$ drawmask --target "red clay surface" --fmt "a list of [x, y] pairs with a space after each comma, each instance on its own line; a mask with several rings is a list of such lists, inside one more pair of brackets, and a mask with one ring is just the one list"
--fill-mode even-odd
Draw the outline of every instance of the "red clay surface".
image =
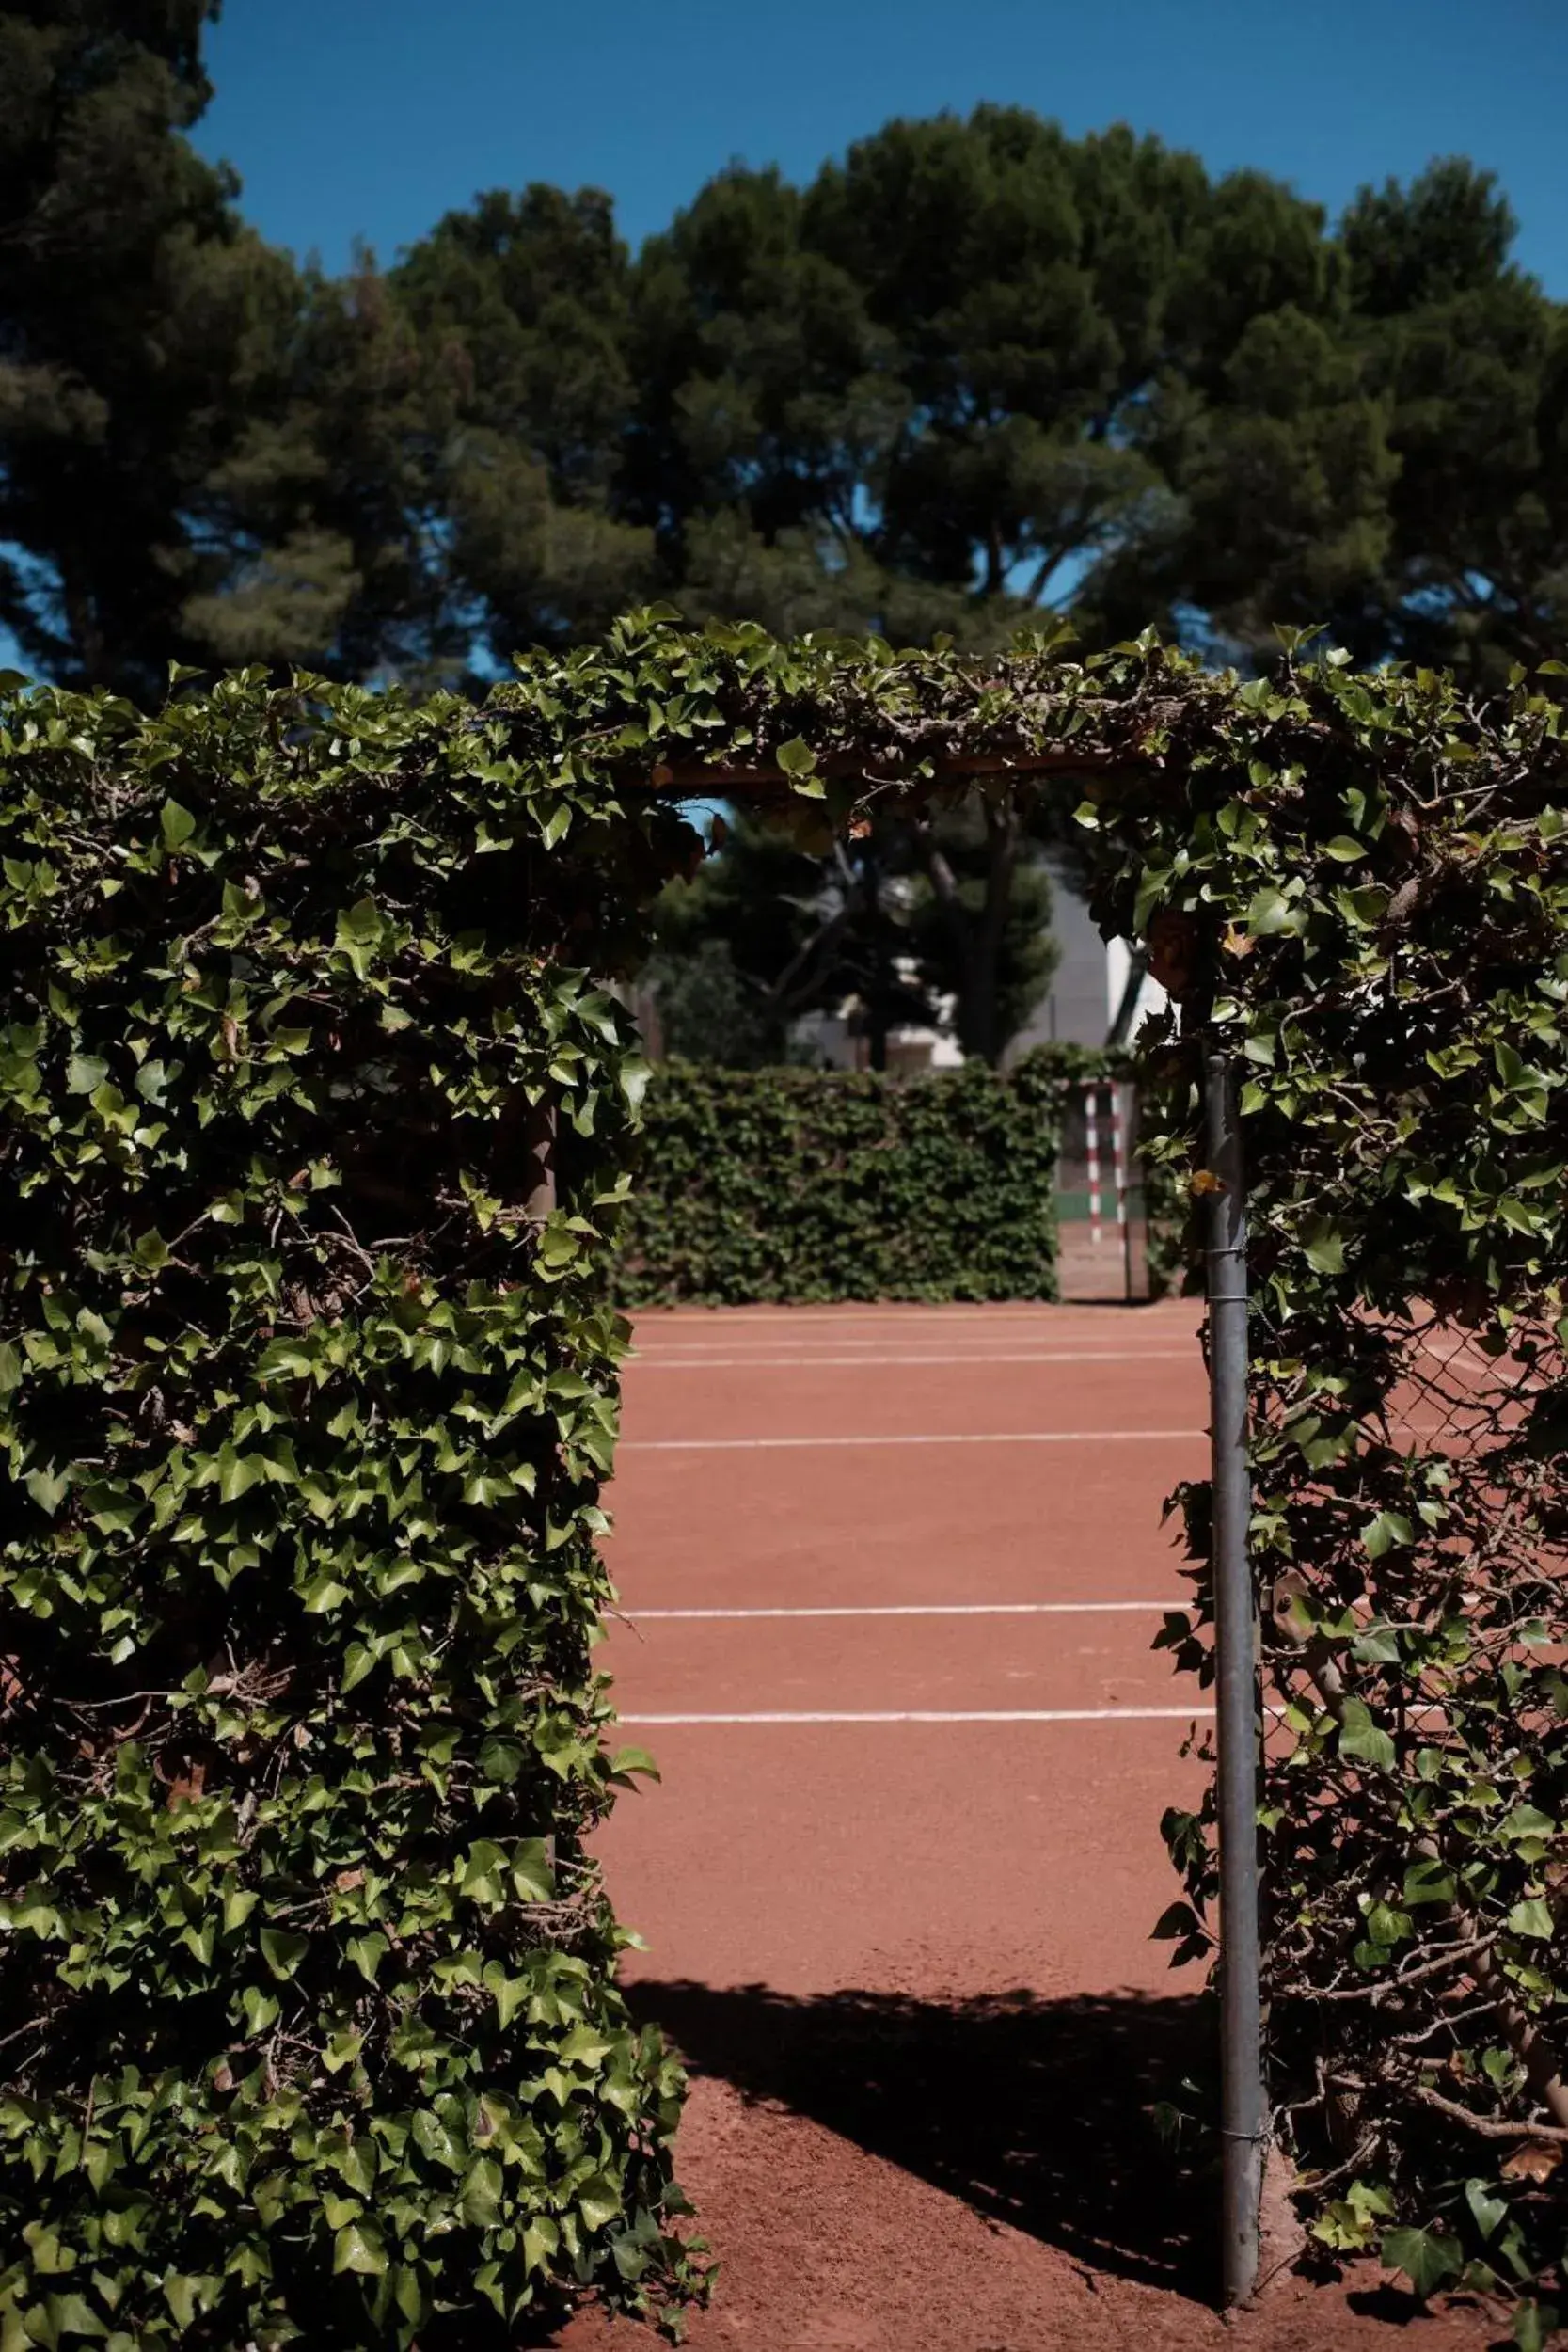
[[[1157, 1830], [1164, 1806], [1195, 1799], [1204, 1768], [1180, 1756], [1193, 1696], [1148, 1645], [1183, 1583], [1160, 1503], [1177, 1479], [1205, 1467], [1205, 1393], [1191, 1307], [687, 1311], [640, 1319], [615, 1492], [612, 1563], [626, 1613], [608, 1647], [628, 1738], [657, 1751], [663, 1785], [623, 1804], [601, 1842], [616, 1907], [648, 1940], [626, 1970], [639, 2011], [661, 2021], [693, 2069], [680, 2172], [722, 2265], [711, 2310], [691, 2322], [692, 2352], [1041, 2352], [1041, 2347], [1275, 2347], [1290, 2352], [1481, 2346], [1502, 2331], [1474, 2312], [1418, 2318], [1370, 2272], [1340, 2287], [1279, 2280], [1258, 2309], [1227, 2326], [1212, 2310], [1213, 2186], [1166, 2156], [1146, 2110], [1205, 2062], [1211, 2030], [1193, 1971], [1173, 1977], [1148, 1930], [1176, 1891]], [[564, 2332], [563, 2352], [636, 2352], [636, 2331], [585, 2312]], [[839, 1615], [663, 1614], [833, 1609]]]

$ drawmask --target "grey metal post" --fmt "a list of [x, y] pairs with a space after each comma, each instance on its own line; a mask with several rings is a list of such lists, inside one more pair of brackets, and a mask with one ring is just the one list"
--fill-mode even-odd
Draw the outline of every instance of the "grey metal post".
[[1206, 1057], [1207, 1162], [1220, 1185], [1207, 1196], [1207, 1250], [1212, 1425], [1212, 1534], [1217, 1683], [1217, 1756], [1221, 1950], [1223, 2292], [1227, 2306], [1243, 2301], [1256, 2284], [1266, 2118], [1261, 2053], [1257, 1807], [1259, 1723], [1257, 1609], [1248, 1549], [1251, 1496], [1247, 1449], [1247, 1280], [1244, 1179], [1234, 1063], [1227, 1055], [1212, 1051]]

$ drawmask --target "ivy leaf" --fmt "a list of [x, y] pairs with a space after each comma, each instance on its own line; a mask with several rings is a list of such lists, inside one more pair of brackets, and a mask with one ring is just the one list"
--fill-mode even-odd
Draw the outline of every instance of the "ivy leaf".
[[379, 2230], [369, 2219], [361, 2219], [339, 2230], [335, 2237], [334, 2274], [351, 2273], [379, 2277], [388, 2270], [388, 2258]]
[[1379, 1902], [1372, 1905], [1367, 1915], [1367, 1926], [1370, 1936], [1379, 1945], [1388, 1947], [1414, 1934], [1414, 1924], [1406, 1914], [1386, 1903]]
[[[1530, 2296], [1518, 2306], [1513, 2316], [1512, 2334], [1519, 2352], [1543, 2352], [1560, 2324], [1558, 2307], [1542, 2303]], [[1557, 664], [1552, 666], [1561, 670], [1566, 665]]]
[[1510, 1909], [1507, 1922], [1510, 1932], [1522, 1937], [1550, 1941], [1556, 1932], [1551, 1908], [1544, 1899], [1536, 1898], [1518, 1902]]
[[1403, 1879], [1402, 1899], [1407, 1907], [1432, 1903], [1448, 1904], [1456, 1900], [1457, 1887], [1453, 1873], [1436, 1857], [1420, 1857], [1408, 1867]]
[[1278, 888], [1270, 886], [1259, 890], [1251, 899], [1245, 911], [1245, 929], [1253, 938], [1274, 935], [1299, 930], [1301, 922], [1300, 911]]
[[265, 1994], [257, 1986], [247, 1985], [241, 1995], [247, 2039], [258, 2040], [276, 2023], [280, 2011], [279, 2004], [275, 1996]]
[[108, 1062], [98, 1057], [76, 1052], [69, 1059], [66, 1077], [66, 1091], [73, 1095], [90, 1096], [104, 1083], [108, 1074]]
[[610, 2039], [598, 2033], [585, 2022], [579, 2022], [571, 2028], [560, 2046], [560, 2057], [562, 2064], [596, 2066], [608, 2056], [613, 2046]]
[[475, 1903], [491, 1910], [501, 1908], [507, 1899], [505, 1879], [508, 1865], [505, 1851], [493, 1840], [478, 1840], [470, 1847], [462, 1866], [459, 1883], [463, 1894]]
[[1353, 1697], [1344, 1699], [1338, 1737], [1339, 1751], [1343, 1756], [1390, 1772], [1395, 1769], [1397, 1757], [1394, 1742], [1390, 1736], [1376, 1724], [1365, 1701]]
[[796, 793], [814, 799], [823, 799], [827, 796], [825, 784], [817, 773], [817, 759], [816, 752], [803, 739], [794, 738], [781, 746], [777, 755], [777, 765], [791, 783]]
[[1418, 2296], [1425, 2299], [1464, 2269], [1464, 2255], [1454, 2239], [1427, 2229], [1404, 2228], [1386, 2232], [1382, 2243], [1382, 2257], [1386, 2266], [1402, 2271], [1409, 2278]]
[[378, 1930], [351, 1939], [345, 1947], [349, 1958], [368, 1982], [374, 1984], [378, 1968], [390, 1947], [385, 1933]]
[[1497, 2230], [1507, 2217], [1509, 2207], [1507, 2200], [1492, 2195], [1483, 2180], [1471, 2178], [1465, 2184], [1465, 2193], [1467, 2205], [1483, 2242], [1489, 2241]]
[[1345, 1268], [1345, 1236], [1328, 1218], [1313, 1217], [1307, 1220], [1302, 1229], [1303, 1250], [1308, 1263], [1319, 1272], [1337, 1275]]
[[500, 2217], [503, 2193], [503, 2178], [500, 2166], [492, 2158], [481, 2157], [471, 2167], [463, 2186], [460, 2208], [466, 2220], [475, 2227], [484, 2229], [492, 2228]]
[[492, 1961], [484, 1967], [483, 1979], [485, 1988], [491, 1992], [496, 2002], [499, 2026], [503, 2033], [528, 1996], [530, 1988], [527, 1979], [510, 1977], [500, 1963]]
[[578, 2208], [586, 2228], [591, 2232], [605, 2228], [615, 2218], [621, 2209], [621, 2189], [614, 2180], [602, 2173], [592, 2177], [583, 2184], [578, 2194]]
[[549, 2216], [541, 2214], [534, 2217], [528, 2224], [523, 2233], [523, 2256], [526, 2270], [542, 2269], [560, 2248], [560, 2233], [556, 2223]]
[[485, 1738], [480, 1752], [479, 1766], [482, 1777], [496, 1786], [511, 1786], [516, 1781], [522, 1769], [524, 1753], [519, 1741], [492, 1736]]
[[41, 1510], [52, 1517], [56, 1512], [71, 1484], [71, 1470], [69, 1467], [55, 1472], [40, 1469], [28, 1472], [24, 1482], [29, 1494]]
[[463, 2169], [464, 2153], [453, 2135], [438, 2115], [427, 2108], [420, 2110], [414, 2118], [413, 2136], [417, 2145], [428, 2158], [449, 2171], [456, 2174]]
[[513, 1882], [518, 1895], [527, 1901], [545, 1902], [554, 1899], [555, 1886], [545, 1842], [541, 1839], [526, 1839], [518, 1842], [514, 1851], [512, 1866]]
[[46, 2309], [52, 2336], [42, 2340], [58, 2343], [69, 2337], [100, 2341], [109, 2335], [109, 2328], [82, 2294], [69, 2292], [48, 2296]]
[[197, 819], [191, 812], [174, 799], [167, 799], [163, 804], [160, 816], [160, 832], [165, 850], [171, 855], [177, 854], [190, 841], [196, 831]]
[[291, 1931], [268, 1927], [261, 1931], [259, 1940], [261, 1955], [272, 1975], [282, 1980], [288, 1980], [295, 1975], [309, 1947], [307, 1935]]
[[1385, 1511], [1377, 1514], [1362, 1530], [1362, 1540], [1368, 1554], [1379, 1559], [1397, 1547], [1407, 1547], [1413, 1543], [1415, 1531], [1412, 1521], [1402, 1513]]

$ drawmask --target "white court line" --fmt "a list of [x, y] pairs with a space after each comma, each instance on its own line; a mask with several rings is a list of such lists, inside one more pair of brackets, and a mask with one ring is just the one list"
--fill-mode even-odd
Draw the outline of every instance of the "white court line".
[[1146, 1324], [1099, 1314], [1076, 1319], [1067, 1311], [1013, 1309], [908, 1311], [895, 1314], [849, 1314], [835, 1311], [801, 1309], [767, 1316], [737, 1309], [713, 1311], [712, 1315], [673, 1318], [656, 1311], [628, 1314], [628, 1321], [646, 1333], [686, 1338], [705, 1334], [728, 1340], [765, 1330], [890, 1336], [897, 1332], [942, 1330], [967, 1336], [1010, 1332], [1120, 1339], [1140, 1328], [1150, 1329], [1155, 1322], [1168, 1329], [1198, 1329], [1164, 1313]]
[[807, 1606], [628, 1609], [622, 1613], [635, 1626], [650, 1620], [672, 1621], [779, 1619], [1006, 1616], [1128, 1613], [1175, 1610], [1188, 1605], [1177, 1600], [1107, 1600], [978, 1604], [907, 1604], [850, 1606]]
[[948, 1433], [853, 1436], [835, 1434], [817, 1437], [751, 1437], [708, 1438], [622, 1439], [617, 1451], [692, 1451], [776, 1450], [856, 1447], [900, 1447], [965, 1444], [1022, 1444], [1187, 1440], [1208, 1436], [1205, 1430], [1190, 1428], [1048, 1431], [1006, 1433]]
[[623, 1713], [616, 1717], [618, 1724], [641, 1727], [668, 1726], [888, 1724], [1069, 1724], [1123, 1720], [1189, 1722], [1212, 1716], [1212, 1707], [1201, 1706], [1178, 1708], [1149, 1708], [1016, 1710], [784, 1711], [733, 1713]]
[[[1056, 1327], [1110, 1332], [1115, 1322], [1151, 1311], [1142, 1308], [1078, 1311], [1069, 1307], [1024, 1304], [989, 1306], [920, 1308], [852, 1309], [817, 1305], [773, 1311], [731, 1308], [674, 1312], [656, 1309], [631, 1311], [627, 1319], [654, 1330], [678, 1332], [759, 1329], [768, 1327], [842, 1328], [859, 1325], [887, 1330], [933, 1322], [946, 1327], [977, 1324], [993, 1329], [1005, 1325], [1043, 1329]], [[1177, 1321], [1173, 1313], [1157, 1313], [1159, 1321]]]
[[744, 1356], [655, 1355], [635, 1351], [628, 1360], [650, 1369], [784, 1368], [845, 1368], [870, 1369], [923, 1366], [1069, 1364], [1180, 1361], [1201, 1365], [1195, 1347], [1181, 1350], [1071, 1351], [975, 1355], [964, 1354]]

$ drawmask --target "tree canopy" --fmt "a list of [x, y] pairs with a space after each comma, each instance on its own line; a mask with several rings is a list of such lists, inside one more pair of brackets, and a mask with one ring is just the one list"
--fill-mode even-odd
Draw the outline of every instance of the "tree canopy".
[[1338, 222], [1260, 170], [1225, 174], [1122, 126], [1077, 139], [1017, 106], [885, 124], [798, 187], [773, 168], [728, 168], [634, 255], [604, 193], [535, 184], [481, 193], [385, 269], [365, 253], [342, 280], [269, 248], [245, 226], [234, 176], [201, 160], [188, 139], [209, 96], [200, 41], [215, 0], [33, 0], [0, 10], [0, 618], [43, 673], [149, 691], [167, 660], [302, 661], [341, 675], [455, 679], [501, 667], [519, 647], [580, 642], [630, 604], [661, 596], [688, 613], [988, 644], [1049, 611], [1098, 642], [1149, 624], [1249, 662], [1273, 656], [1273, 624], [1323, 625], [1365, 661], [1402, 655], [1493, 679], [1560, 643], [1568, 591], [1568, 315], [1512, 262], [1514, 218], [1491, 176], [1456, 158], [1360, 195]]
[[[624, 610], [661, 597], [686, 615], [989, 648], [1065, 618], [1090, 646], [1156, 628], [1245, 668], [1276, 659], [1275, 625], [1322, 626], [1360, 660], [1450, 664], [1481, 689], [1560, 650], [1568, 615], [1568, 313], [1512, 262], [1515, 219], [1492, 176], [1457, 158], [1361, 193], [1338, 221], [1260, 170], [1212, 176], [1199, 159], [1119, 126], [1078, 139], [1018, 106], [886, 124], [797, 187], [774, 168], [730, 167], [633, 254], [604, 192], [535, 184], [482, 192], [386, 268], [366, 251], [341, 279], [269, 247], [244, 223], [237, 180], [198, 156], [189, 135], [210, 96], [200, 40], [217, 0], [27, 0], [0, 22], [0, 622], [43, 675], [150, 697], [169, 662], [301, 664], [341, 678], [459, 684], [500, 673], [519, 649], [583, 643]], [[816, 866], [793, 915], [723, 910], [767, 846], [741, 836], [673, 927], [709, 941], [701, 989], [731, 989], [741, 1030], [776, 1035], [784, 994], [855, 993], [873, 1035], [949, 995], [967, 1048], [995, 1058], [1045, 977], [1020, 928], [1044, 909], [1037, 849], [995, 811], [936, 840], [904, 828]]]

